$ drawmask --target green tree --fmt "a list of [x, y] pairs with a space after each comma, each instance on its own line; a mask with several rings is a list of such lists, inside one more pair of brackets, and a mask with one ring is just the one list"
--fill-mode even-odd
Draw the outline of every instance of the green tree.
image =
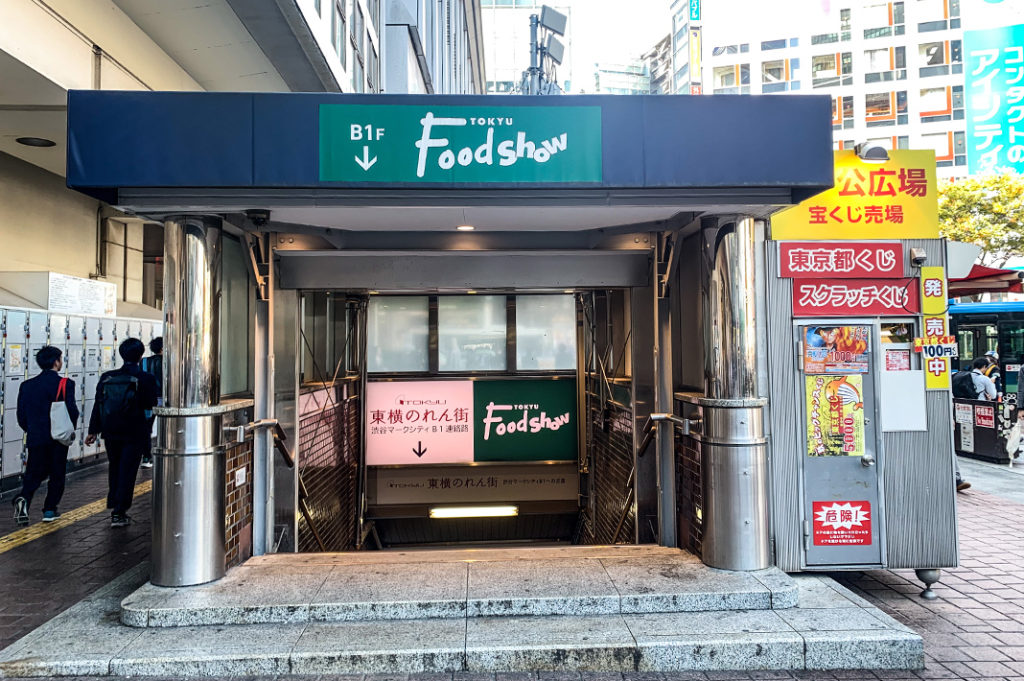
[[976, 244], [982, 248], [980, 263], [992, 267], [1001, 267], [1011, 258], [1024, 256], [1024, 177], [1013, 173], [998, 173], [952, 181], [940, 182], [938, 202], [940, 233], [951, 240]]

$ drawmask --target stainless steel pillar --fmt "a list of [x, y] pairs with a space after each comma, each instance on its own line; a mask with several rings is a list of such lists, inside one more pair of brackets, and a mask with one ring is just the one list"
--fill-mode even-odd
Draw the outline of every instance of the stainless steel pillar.
[[703, 250], [704, 398], [700, 400], [703, 416], [701, 441], [704, 494], [702, 560], [711, 567], [733, 570], [757, 570], [770, 566], [767, 485], [767, 455], [763, 413], [767, 400], [758, 379], [760, 363], [766, 360], [759, 344], [757, 314], [762, 289], [758, 285], [764, 271], [757, 264], [764, 240], [764, 224], [747, 216], [730, 216], [706, 220], [703, 225]]
[[152, 559], [151, 583], [162, 586], [194, 585], [216, 580], [225, 573], [225, 453], [223, 429], [224, 410], [219, 408], [219, 314], [222, 242], [221, 218], [208, 216], [178, 216], [165, 219], [164, 282], [164, 405], [159, 410], [158, 444], [155, 451]]

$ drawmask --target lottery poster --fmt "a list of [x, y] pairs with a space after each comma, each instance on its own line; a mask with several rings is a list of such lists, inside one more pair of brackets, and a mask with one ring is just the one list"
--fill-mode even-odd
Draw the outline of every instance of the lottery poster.
[[862, 376], [856, 374], [839, 376], [818, 375], [805, 377], [806, 385], [807, 451], [808, 456], [863, 456], [865, 452], [865, 432]]
[[870, 336], [870, 326], [805, 326], [804, 331], [804, 374], [846, 374], [867, 373], [869, 369], [867, 350]]

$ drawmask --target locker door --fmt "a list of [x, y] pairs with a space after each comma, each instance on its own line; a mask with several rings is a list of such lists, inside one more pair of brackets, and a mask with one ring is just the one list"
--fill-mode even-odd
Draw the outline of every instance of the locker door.
[[7, 340], [7, 344], [18, 344], [23, 345], [26, 341], [27, 327], [27, 313], [19, 310], [8, 310], [5, 324]]
[[115, 324], [114, 320], [105, 318], [100, 320], [100, 342], [104, 344], [112, 344], [115, 340]]
[[129, 321], [125, 319], [117, 319], [114, 323], [115, 332], [114, 333], [115, 339], [118, 344], [131, 337], [129, 327]]
[[0, 475], [6, 478], [20, 474], [23, 466], [22, 459], [22, 452], [23, 448], [20, 440], [16, 442], [7, 442], [3, 443], [2, 452], [2, 462], [0, 462]]
[[48, 313], [42, 312], [29, 312], [29, 343], [40, 347], [48, 343], [48, 327], [49, 317]]
[[4, 373], [5, 377], [24, 377], [28, 366], [26, 355], [26, 348], [24, 342], [14, 342], [9, 339], [5, 349], [4, 362]]
[[85, 322], [86, 336], [86, 342], [91, 345], [99, 345], [101, 338], [101, 328], [100, 319], [92, 317], [88, 317]]
[[5, 406], [3, 413], [3, 440], [6, 442], [21, 442], [23, 437], [23, 432], [17, 422], [16, 411], [16, 406], [9, 407]]
[[68, 322], [68, 341], [70, 346], [79, 346], [84, 344], [85, 340], [85, 317], [70, 316]]

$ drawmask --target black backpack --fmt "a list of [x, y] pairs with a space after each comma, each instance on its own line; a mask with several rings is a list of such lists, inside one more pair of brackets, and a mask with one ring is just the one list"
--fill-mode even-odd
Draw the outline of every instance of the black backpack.
[[126, 434], [134, 429], [145, 416], [139, 401], [139, 378], [126, 373], [114, 373], [101, 380], [99, 403], [96, 408], [100, 409], [101, 427], [104, 434]]
[[973, 399], [977, 399], [978, 395], [975, 386], [971, 371], [958, 371], [952, 378], [952, 393], [954, 398]]

